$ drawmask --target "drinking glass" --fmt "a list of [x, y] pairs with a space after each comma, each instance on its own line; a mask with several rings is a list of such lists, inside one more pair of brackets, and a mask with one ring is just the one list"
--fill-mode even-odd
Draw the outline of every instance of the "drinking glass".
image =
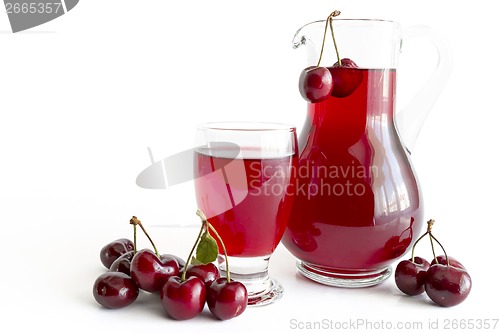
[[[197, 130], [197, 141], [202, 144], [196, 149], [194, 159], [195, 189], [197, 204], [220, 235], [226, 248], [231, 278], [244, 284], [248, 292], [248, 305], [253, 306], [269, 304], [279, 299], [284, 291], [282, 285], [268, 274], [269, 259], [283, 236], [291, 211], [296, 176], [294, 172], [298, 158], [296, 128], [286, 124], [250, 122], [219, 122], [201, 124]], [[218, 262], [222, 275], [226, 275], [225, 256], [219, 243]]]

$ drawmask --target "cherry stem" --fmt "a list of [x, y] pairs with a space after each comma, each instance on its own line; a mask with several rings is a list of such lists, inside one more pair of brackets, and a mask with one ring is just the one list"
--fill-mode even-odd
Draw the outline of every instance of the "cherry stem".
[[436, 221], [432, 219], [427, 222], [428, 226], [427, 228], [427, 232], [429, 235], [431, 246], [435, 262], [438, 263], [438, 262], [435, 251], [434, 242], [435, 241], [436, 241], [443, 251], [446, 259], [447, 266], [449, 266], [449, 262], [447, 254], [443, 246], [442, 245], [432, 233], [432, 228], [435, 222]]
[[204, 224], [208, 227], [210, 231], [212, 231], [219, 241], [222, 247], [224, 253], [225, 259], [226, 273], [227, 283], [231, 282], [230, 275], [230, 274], [227, 251], [225, 247], [224, 243], [221, 237], [216, 230], [208, 221], [208, 220], [205, 215], [204, 212], [199, 209], [197, 211], [197, 215], [202, 219]]
[[434, 258], [437, 263], [437, 259], [435, 251], [434, 242], [433, 244], [432, 228], [435, 221], [432, 219], [427, 222], [427, 230], [426, 234], [430, 235], [429, 236], [431, 247], [433, 255]]
[[433, 255], [435, 261], [437, 262], [437, 258], [434, 245], [433, 238], [431, 234], [429, 234], [429, 237], [432, 251]]
[[[446, 261], [446, 265], [449, 266], [449, 259], [447, 254], [444, 248], [440, 242], [439, 242], [437, 238], [432, 235], [432, 233], [429, 233], [431, 240], [431, 245], [433, 240], [436, 241], [443, 251], [445, 256]], [[437, 258], [436, 256], [435, 259], [436, 263], [438, 263]]]
[[412, 248], [412, 261], [414, 264], [414, 254], [417, 243], [429, 233], [428, 231], [425, 233], [417, 239]]
[[160, 255], [154, 243], [149, 235], [146, 231], [140, 220], [135, 216], [134, 215], [130, 221], [130, 224], [137, 225], [139, 225], [142, 230], [146, 236], [148, 238], [154, 249], [154, 251], [157, 257], [160, 258]]
[[321, 48], [320, 55], [318, 60], [317, 67], [321, 66], [320, 65], [324, 50], [324, 49], [328, 27], [330, 24], [330, 28], [337, 56], [339, 63], [339, 65], [341, 65], [339, 53], [337, 47], [336, 41], [334, 36], [332, 23], [331, 20], [334, 17], [339, 16], [341, 12], [337, 10], [336, 10], [330, 14], [327, 18], [325, 24], [324, 34]]
[[333, 12], [329, 19], [328, 19], [330, 27], [332, 37], [336, 53], [338, 61], [340, 68], [342, 65], [342, 64], [336, 41], [334, 34], [333, 25], [332, 20], [333, 22], [333, 17], [337, 16], [341, 13], [338, 11], [337, 10], [338, 14], [337, 15], [333, 15]]
[[134, 256], [137, 252], [137, 231], [136, 224], [133, 224], [133, 235], [134, 251]]
[[181, 278], [181, 282], [185, 281], [186, 277], [187, 269], [188, 268], [191, 261], [191, 259], [196, 248], [200, 240], [204, 230], [206, 229], [205, 223], [202, 223], [199, 233], [193, 246], [189, 254], [186, 262], [186, 266], [184, 268]]
[[227, 252], [221, 237], [220, 236], [212, 225], [207, 221], [208, 222], [206, 222], [209, 228], [215, 235], [220, 242], [224, 252], [226, 267], [227, 277], [227, 281], [229, 284], [230, 280], [230, 274], [228, 260]]
[[430, 233], [432, 232], [432, 228], [435, 222], [435, 220], [431, 219], [427, 222], [427, 232]]

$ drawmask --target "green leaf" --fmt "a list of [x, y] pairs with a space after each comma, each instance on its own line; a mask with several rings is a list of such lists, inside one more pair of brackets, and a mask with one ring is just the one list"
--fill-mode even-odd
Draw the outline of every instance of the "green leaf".
[[196, 250], [196, 257], [195, 255], [196, 260], [202, 263], [202, 264], [206, 264], [214, 261], [217, 259], [218, 251], [218, 246], [216, 241], [206, 230], [202, 235], [199, 243]]
[[193, 256], [191, 259], [191, 260], [190, 264], [193, 265], [199, 265], [203, 264], [199, 261]]

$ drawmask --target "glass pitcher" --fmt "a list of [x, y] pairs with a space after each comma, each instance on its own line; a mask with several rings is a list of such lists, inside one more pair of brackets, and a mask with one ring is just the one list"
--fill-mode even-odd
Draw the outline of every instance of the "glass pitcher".
[[[441, 91], [451, 71], [451, 53], [444, 39], [428, 27], [416, 26], [403, 29], [398, 23], [385, 20], [331, 19], [335, 43], [328, 32], [320, 66], [332, 66], [340, 58], [350, 58], [359, 68], [343, 68], [342, 78], [355, 85], [353, 90], [339, 96], [330, 96], [324, 101], [307, 104], [307, 116], [299, 137], [299, 163], [297, 171], [298, 182], [290, 219], [282, 241], [285, 246], [297, 259], [298, 271], [310, 279], [328, 285], [347, 287], [362, 287], [376, 285], [391, 276], [391, 264], [405, 253], [420, 233], [423, 223], [423, 197], [409, 155], [424, 120]], [[395, 114], [397, 64], [403, 40], [416, 36], [427, 37], [434, 43], [439, 55], [438, 63], [430, 79], [405, 109]], [[307, 50], [308, 66], [316, 65], [320, 56], [327, 21], [311, 22], [299, 29], [292, 40], [295, 48], [303, 47]]]

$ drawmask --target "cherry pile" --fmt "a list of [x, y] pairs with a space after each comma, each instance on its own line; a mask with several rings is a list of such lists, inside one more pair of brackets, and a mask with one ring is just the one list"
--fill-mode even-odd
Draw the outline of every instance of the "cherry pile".
[[[363, 76], [363, 72], [359, 71], [356, 63], [348, 58], [341, 59], [335, 38], [332, 21], [334, 17], [340, 15], [340, 11], [336, 10], [329, 15], [326, 20], [322, 46], [317, 65], [308, 67], [302, 70], [299, 80], [299, 90], [303, 98], [310, 103], [316, 103], [324, 101], [331, 96], [341, 98], [351, 95], [361, 83]], [[328, 27], [330, 28], [331, 33], [338, 61], [330, 67], [321, 67], [320, 65], [324, 49]]]
[[[432, 233], [432, 227], [435, 221], [429, 219], [427, 231], [417, 240], [413, 246], [411, 259], [399, 262], [395, 271], [395, 281], [398, 288], [404, 293], [411, 296], [419, 295], [425, 292], [434, 303], [446, 307], [454, 306], [460, 304], [466, 299], [470, 292], [472, 284], [471, 278], [465, 267], [457, 260], [447, 255], [441, 243], [436, 239]], [[414, 256], [416, 244], [424, 237], [429, 236], [434, 257], [431, 263], [420, 257]], [[439, 244], [445, 255], [435, 256], [434, 241]]]
[[[212, 237], [211, 233], [217, 237], [226, 255], [224, 244], [218, 233], [208, 221], [202, 211], [198, 210], [197, 214], [202, 220], [202, 226], [186, 262], [174, 255], [168, 254], [159, 254], [158, 250], [139, 219], [135, 216], [129, 221], [134, 227], [134, 241], [127, 239], [118, 239], [104, 246], [100, 253], [101, 263], [110, 270], [98, 276], [93, 286], [93, 294], [96, 301], [104, 307], [112, 309], [123, 308], [133, 303], [138, 298], [140, 291], [158, 294], [166, 314], [175, 320], [184, 320], [193, 318], [202, 312], [206, 303], [212, 315], [221, 320], [227, 320], [238, 316], [246, 309], [248, 298], [247, 290], [243, 284], [231, 279], [228, 261], [226, 256], [226, 267], [227, 277], [221, 277], [218, 267], [213, 263], [216, 259], [219, 252], [216, 240]], [[136, 226], [140, 227], [151, 243], [153, 250], [145, 248], [138, 251], [136, 245]]]

